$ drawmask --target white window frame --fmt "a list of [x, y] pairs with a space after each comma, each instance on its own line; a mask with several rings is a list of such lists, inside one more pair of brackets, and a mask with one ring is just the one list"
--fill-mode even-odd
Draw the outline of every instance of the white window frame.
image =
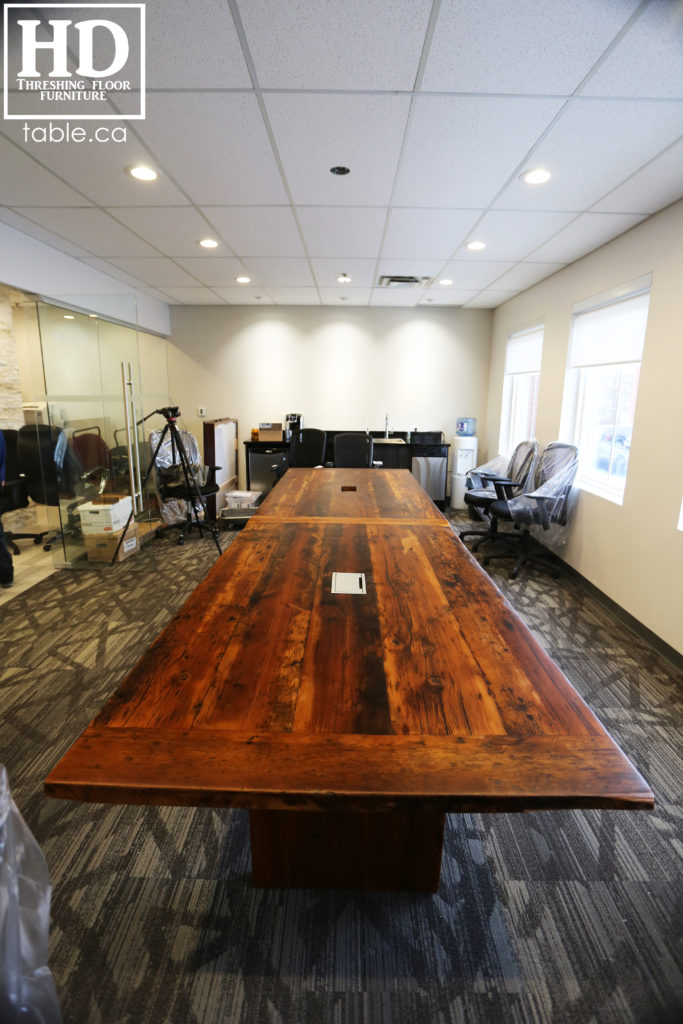
[[[619, 426], [618, 413], [620, 406], [621, 388], [625, 367], [636, 368], [639, 377], [645, 340], [651, 283], [651, 274], [576, 304], [572, 309], [572, 325], [562, 410], [561, 436], [579, 446], [579, 468], [576, 479], [576, 487], [618, 504], [623, 504], [628, 471], [628, 457], [623, 475], [612, 471], [614, 449]], [[643, 296], [647, 297], [646, 321], [640, 348], [621, 361], [606, 353], [604, 359], [583, 361], [576, 353], [581, 317], [629, 302]], [[590, 374], [611, 367], [617, 372], [617, 389], [615, 423], [604, 425], [612, 428], [611, 445], [607, 458], [608, 474], [605, 480], [596, 479], [595, 468], [597, 461], [597, 449], [588, 450], [580, 443], [584, 424], [584, 401]], [[629, 427], [632, 435], [635, 419], [635, 405], [637, 400], [638, 380], [636, 380], [633, 402], [633, 414]]]
[[[503, 383], [499, 440], [499, 453], [509, 457], [519, 442], [534, 438], [535, 432], [544, 331], [544, 325], [537, 323], [530, 327], [512, 332], [508, 335], [506, 347], [505, 368]], [[525, 436], [518, 436], [514, 428], [516, 418], [515, 413], [519, 408], [518, 401], [522, 387], [531, 388], [531, 416], [522, 432]], [[528, 358], [523, 361], [522, 368], [510, 370], [515, 343], [537, 341], [538, 353], [530, 352]]]

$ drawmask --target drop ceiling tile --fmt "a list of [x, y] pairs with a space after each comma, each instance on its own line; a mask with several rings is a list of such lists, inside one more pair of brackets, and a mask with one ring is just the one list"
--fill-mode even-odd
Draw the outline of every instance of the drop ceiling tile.
[[[139, 182], [126, 173], [125, 169], [140, 163], [157, 166], [156, 158], [134, 137], [133, 130], [126, 127], [126, 142], [105, 141], [99, 142], [40, 144], [23, 142], [17, 133], [16, 141], [48, 171], [61, 178], [80, 194], [76, 204], [83, 206], [90, 202], [103, 206], [182, 205], [188, 200], [162, 172], [156, 182]], [[31, 189], [27, 180], [21, 205], [28, 205], [43, 201], [43, 192]], [[11, 138], [17, 122], [5, 122], [10, 126], [4, 130]], [[123, 125], [109, 122], [120, 129]], [[51, 205], [62, 205], [61, 200]], [[16, 179], [17, 188], [21, 179]]]
[[481, 293], [474, 298], [466, 303], [466, 308], [477, 309], [493, 309], [512, 298], [518, 293], [516, 291], [488, 290]]
[[430, 0], [394, 0], [390, 3], [369, 3], [365, 0], [345, 0], [343, 4], [313, 0], [299, 0], [295, 3], [274, 2], [270, 0], [238, 0], [238, 7], [260, 86], [264, 88], [293, 89], [411, 90], [415, 82], [432, 4]]
[[181, 286], [196, 286], [197, 282], [184, 270], [168, 259], [162, 258], [134, 259], [116, 258], [109, 261], [120, 269], [137, 277], [146, 284], [162, 288]]
[[252, 84], [229, 7], [223, 0], [201, 0], [201, 16], [194, 12], [186, 0], [163, 0], [163, 3], [148, 3], [146, 32], [147, 52], [147, 88], [251, 88]]
[[679, 0], [654, 0], [644, 11], [591, 77], [582, 90], [585, 95], [601, 96], [678, 98], [683, 100], [683, 8]]
[[507, 97], [453, 96], [423, 96], [415, 98], [404, 153], [401, 161], [393, 203], [398, 206], [419, 207], [428, 203], [430, 207], [479, 208], [488, 206], [561, 107], [562, 100]]
[[638, 6], [639, 0], [574, 0], [571, 4], [534, 0], [512, 3], [471, 0], [443, 0], [422, 81], [422, 90], [433, 91], [532, 94], [571, 94], [577, 87]]
[[346, 258], [368, 258], [376, 256], [379, 249], [387, 213], [384, 208], [320, 207], [298, 207], [297, 212], [310, 258], [340, 258], [342, 262]]
[[393, 208], [390, 214], [389, 223], [382, 250], [382, 257], [401, 258], [448, 259], [461, 244], [481, 215], [483, 211], [479, 210]]
[[245, 263], [245, 267], [252, 277], [265, 287], [273, 286], [288, 287], [309, 287], [315, 285], [309, 264], [306, 259], [268, 258], [249, 258]]
[[522, 291], [545, 279], [564, 267], [566, 263], [561, 262], [557, 263], [525, 262], [519, 264], [512, 269], [495, 280], [494, 285], [496, 290], [511, 290]]
[[286, 206], [244, 206], [202, 207], [202, 213], [214, 225], [227, 245], [240, 257], [278, 257], [289, 258], [304, 257], [305, 253], [294, 217], [290, 208]]
[[418, 305], [425, 292], [424, 288], [407, 289], [403, 290], [399, 289], [379, 288], [372, 288], [369, 305], [373, 307], [395, 307], [412, 308]]
[[235, 286], [233, 287], [217, 287], [213, 289], [216, 293], [230, 305], [272, 305], [273, 301], [268, 293], [261, 289], [257, 289], [247, 286]]
[[214, 292], [207, 288], [199, 287], [166, 287], [162, 290], [170, 298], [185, 305], [225, 305], [224, 301]]
[[321, 305], [320, 298], [317, 288], [311, 287], [293, 287], [289, 288], [277, 287], [269, 287], [268, 294], [273, 303], [280, 305]]
[[502, 260], [516, 262], [524, 258], [539, 245], [570, 222], [575, 217], [574, 213], [495, 210], [485, 214], [475, 231], [476, 239], [486, 243], [486, 250], [473, 253], [462, 247], [458, 253], [458, 259], [469, 259], [476, 262], [480, 260]]
[[[441, 277], [453, 280], [453, 289], [481, 289], [489, 286], [499, 277], [513, 268], [514, 264], [510, 262], [483, 260], [478, 261], [468, 260], [450, 261], [444, 268]], [[440, 286], [438, 290], [440, 294], [442, 290]], [[444, 288], [444, 292], [448, 290]]]
[[357, 288], [338, 286], [336, 288], [320, 288], [320, 296], [323, 304], [333, 306], [367, 306], [370, 299], [371, 288]]
[[588, 213], [580, 216], [571, 224], [533, 252], [533, 260], [569, 263], [591, 252], [629, 229], [644, 219], [644, 215], [597, 213]]
[[88, 251], [53, 233], [11, 210], [5, 209], [0, 209], [0, 221], [30, 237], [40, 241], [52, 247], [75, 257], [83, 257], [89, 255]]
[[93, 255], [105, 257], [140, 257], [157, 255], [156, 250], [101, 210], [92, 208], [60, 208], [26, 207], [16, 211], [31, 220], [79, 245]]
[[333, 288], [338, 286], [336, 279], [340, 273], [346, 273], [352, 278], [351, 287], [370, 287], [374, 284], [376, 259], [345, 259], [342, 266], [340, 259], [317, 259], [311, 260], [316, 281], [319, 286]]
[[236, 258], [224, 258], [216, 257], [179, 258], [175, 260], [189, 273], [204, 285], [211, 287], [218, 286], [233, 287], [235, 277], [245, 273], [245, 269], [242, 263]]
[[0, 178], [0, 204], [7, 206], [27, 205], [27, 196], [33, 197], [35, 202], [47, 206], [85, 206], [88, 201], [44, 167], [35, 161], [24, 146], [15, 145], [7, 138], [0, 134], [0, 164], [2, 171]]
[[570, 210], [581, 211], [596, 202], [679, 138], [683, 121], [683, 103], [627, 100], [598, 100], [574, 99], [567, 106], [547, 136], [539, 142], [526, 162], [528, 167], [543, 166], [552, 172], [552, 180], [541, 186], [528, 186], [516, 178], [493, 203], [496, 208], [516, 209]]
[[147, 120], [138, 123], [137, 129], [162, 166], [166, 168], [189, 198], [198, 205], [218, 205], [238, 203], [286, 203], [287, 198], [255, 95], [241, 92], [165, 92], [148, 95]]
[[195, 208], [188, 206], [179, 207], [112, 207], [107, 211], [116, 219], [140, 235], [164, 254], [170, 257], [190, 257], [206, 252], [197, 245], [200, 239], [212, 236], [212, 230], [206, 220]]
[[[387, 205], [390, 199], [410, 105], [410, 96], [391, 95], [352, 97], [336, 94], [277, 93], [265, 95], [265, 103], [284, 171], [294, 202], [309, 205]], [[343, 176], [330, 174], [330, 167], [347, 166], [351, 172]]]
[[623, 212], [651, 214], [683, 197], [683, 139], [634, 174], [593, 206], [590, 212]]
[[427, 305], [440, 306], [462, 306], [477, 295], [477, 289], [471, 289], [467, 290], [463, 289], [431, 289], [425, 293], [424, 292], [419, 304], [421, 306]]

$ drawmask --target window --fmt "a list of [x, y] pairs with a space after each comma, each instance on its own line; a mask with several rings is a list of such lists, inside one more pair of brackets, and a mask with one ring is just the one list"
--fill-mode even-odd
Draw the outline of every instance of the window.
[[563, 412], [563, 434], [571, 437], [579, 449], [579, 465], [577, 485], [620, 504], [623, 500], [631, 444], [640, 369], [649, 307], [649, 288], [612, 300], [594, 301], [593, 307], [575, 311]]
[[520, 442], [534, 437], [543, 340], [543, 326], [510, 335], [507, 342], [499, 446], [500, 453], [509, 456]]

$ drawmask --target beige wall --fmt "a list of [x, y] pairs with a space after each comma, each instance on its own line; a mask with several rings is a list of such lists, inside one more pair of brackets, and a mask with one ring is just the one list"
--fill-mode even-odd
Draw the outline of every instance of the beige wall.
[[196, 415], [196, 406], [206, 406], [208, 418], [236, 417], [239, 424], [241, 486], [245, 486], [243, 444], [259, 421], [281, 421], [287, 412], [303, 412], [305, 425], [331, 429], [383, 429], [387, 412], [391, 429], [443, 430], [450, 442], [458, 418], [471, 415], [484, 425], [488, 384], [491, 311], [483, 310], [341, 309], [301, 307], [252, 308], [173, 307], [169, 348], [169, 377], [171, 394], [181, 407], [184, 424], [201, 438], [201, 422]]
[[544, 322], [545, 328], [536, 436], [543, 445], [559, 437], [562, 397], [573, 304], [652, 272], [651, 299], [624, 502], [622, 506], [581, 491], [576, 516], [563, 557], [597, 587], [674, 648], [683, 653], [683, 533], [677, 527], [683, 489], [683, 202], [679, 202], [564, 270], [499, 307], [494, 313], [492, 357], [486, 435], [490, 454], [496, 451], [499, 430], [505, 345], [508, 333], [533, 322]]

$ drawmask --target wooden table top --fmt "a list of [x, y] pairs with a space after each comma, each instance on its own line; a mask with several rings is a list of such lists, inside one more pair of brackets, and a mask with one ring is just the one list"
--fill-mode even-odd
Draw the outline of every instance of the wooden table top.
[[311, 521], [330, 518], [365, 523], [377, 519], [384, 521], [422, 521], [436, 525], [448, 525], [447, 521], [409, 470], [373, 469], [302, 469], [290, 468], [267, 496], [259, 511], [259, 517]]
[[[288, 521], [272, 514], [256, 514], [45, 781], [48, 795], [98, 802], [230, 806], [266, 809], [492, 811], [569, 807], [647, 808], [654, 805], [648, 786], [451, 530], [438, 528], [429, 517], [341, 521], [336, 518]], [[332, 572], [366, 573], [366, 595], [331, 594]], [[345, 479], [345, 471], [319, 470], [323, 489]], [[391, 471], [373, 470], [372, 486], [381, 487]], [[365, 500], [361, 491], [349, 492], [354, 500]]]

